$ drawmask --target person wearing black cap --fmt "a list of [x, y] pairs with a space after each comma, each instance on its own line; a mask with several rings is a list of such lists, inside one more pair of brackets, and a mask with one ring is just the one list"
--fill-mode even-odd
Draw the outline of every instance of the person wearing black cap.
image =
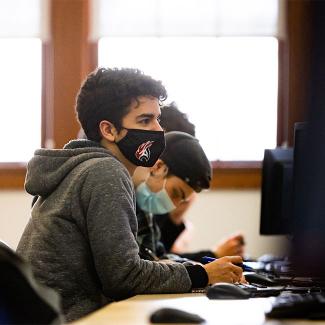
[[[198, 252], [184, 253], [184, 246], [189, 237], [189, 222], [185, 220], [186, 212], [192, 204], [197, 196], [194, 191], [189, 197], [169, 213], [154, 215], [155, 224], [158, 226], [160, 241], [167, 252], [175, 253], [179, 255], [196, 261], [200, 261], [202, 256], [220, 257], [227, 256], [238, 255], [243, 256], [244, 252], [244, 237], [240, 232], [227, 237], [219, 242], [212, 250], [206, 250]], [[165, 132], [178, 131], [187, 133], [195, 137], [195, 126], [188, 118], [186, 114], [179, 110], [175, 102], [161, 106], [160, 124]], [[166, 160], [168, 160], [169, 164], [183, 169], [183, 163], [179, 164], [177, 159], [173, 162], [175, 155], [172, 149], [164, 154]], [[148, 171], [142, 167], [137, 167], [134, 178], [138, 175], [147, 175]], [[190, 174], [198, 172], [190, 170]]]
[[[190, 135], [183, 132], [172, 131], [165, 134], [166, 146], [164, 151], [155, 165], [141, 175], [135, 175], [133, 179], [136, 188], [138, 227], [138, 235], [137, 239], [140, 249], [140, 253], [143, 258], [152, 259], [171, 257], [166, 248], [161, 240], [161, 233], [159, 225], [159, 218], [186, 204], [188, 200], [193, 194], [209, 188], [212, 174], [210, 163], [197, 139]], [[206, 255], [214, 257], [222, 257], [215, 252], [208, 250], [198, 252], [179, 255], [191, 259], [200, 262], [202, 257]], [[179, 257], [175, 259], [182, 261]]]
[[160, 124], [165, 131], [165, 132], [178, 131], [184, 132], [189, 134], [195, 137], [195, 125], [188, 119], [188, 115], [179, 110], [177, 104], [174, 102], [170, 102], [172, 103], [162, 106], [161, 109]]

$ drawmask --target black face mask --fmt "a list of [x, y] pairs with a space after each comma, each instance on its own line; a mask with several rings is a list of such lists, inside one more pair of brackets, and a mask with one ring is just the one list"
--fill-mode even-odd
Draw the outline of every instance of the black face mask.
[[127, 132], [126, 136], [116, 143], [118, 147], [124, 156], [131, 162], [136, 166], [151, 167], [154, 165], [164, 150], [165, 148], [165, 144], [164, 131], [153, 131], [137, 129], [129, 129], [125, 128]]

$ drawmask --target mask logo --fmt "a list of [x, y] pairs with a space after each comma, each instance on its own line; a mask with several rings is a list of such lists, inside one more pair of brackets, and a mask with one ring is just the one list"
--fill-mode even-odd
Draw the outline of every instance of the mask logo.
[[145, 162], [149, 161], [150, 157], [150, 152], [149, 148], [151, 147], [154, 142], [155, 141], [148, 141], [143, 143], [137, 148], [137, 149], [135, 153], [136, 158], [141, 161], [145, 161]]

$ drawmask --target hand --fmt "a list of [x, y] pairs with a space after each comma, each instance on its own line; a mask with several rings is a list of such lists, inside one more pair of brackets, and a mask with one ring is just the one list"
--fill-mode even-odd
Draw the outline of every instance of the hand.
[[206, 271], [208, 275], [209, 281], [209, 285], [217, 282], [221, 282], [236, 283], [241, 281], [242, 277], [242, 268], [238, 266], [233, 264], [234, 263], [238, 264], [243, 262], [241, 256], [228, 256], [217, 259], [203, 266]]
[[250, 284], [249, 283], [246, 279], [244, 275], [244, 273], [241, 278], [240, 283], [246, 284]]
[[244, 252], [244, 244], [245, 246], [244, 238], [242, 234], [237, 234], [235, 235], [230, 237], [224, 240], [215, 248], [214, 253], [217, 257], [230, 256], [234, 256], [236, 255], [243, 256]]
[[194, 191], [187, 199], [183, 201], [178, 205], [177, 205], [176, 209], [175, 209], [169, 213], [169, 216], [172, 222], [177, 225], [182, 224], [180, 223], [184, 222], [185, 216], [186, 211], [188, 210], [194, 201], [196, 197], [196, 193]]

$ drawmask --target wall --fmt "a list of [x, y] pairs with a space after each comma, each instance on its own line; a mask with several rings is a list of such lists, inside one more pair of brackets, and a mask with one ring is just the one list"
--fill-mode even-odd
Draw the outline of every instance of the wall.
[[11, 248], [16, 248], [20, 237], [29, 218], [30, 214], [30, 209], [32, 200], [32, 196], [28, 195], [24, 191], [20, 191], [0, 191], [0, 205], [1, 209], [0, 226], [0, 239], [8, 244]]
[[[214, 246], [222, 237], [237, 230], [241, 231], [245, 234], [247, 245], [247, 253], [254, 257], [267, 253], [278, 254], [281, 250], [282, 245], [285, 240], [282, 236], [270, 236], [267, 237], [258, 235], [259, 223], [260, 191], [255, 190], [238, 191], [240, 190], [229, 191], [222, 190], [222, 191], [212, 191], [199, 194], [195, 202], [188, 215], [188, 219], [193, 223], [194, 227], [193, 237], [189, 249], [209, 248]], [[32, 197], [22, 191], [0, 191], [0, 205], [1, 209], [0, 230], [0, 239], [8, 243], [12, 248], [16, 248], [17, 244], [30, 215], [30, 209]]]
[[257, 257], [264, 254], [271, 253], [275, 255], [282, 255], [288, 242], [285, 236], [263, 236], [259, 235], [260, 194], [259, 190], [219, 190], [200, 193], [188, 214], [188, 218], [193, 224], [193, 235], [189, 250], [197, 249], [212, 248], [222, 239], [227, 235], [239, 231], [245, 235], [246, 249], [246, 253], [252, 257]]

